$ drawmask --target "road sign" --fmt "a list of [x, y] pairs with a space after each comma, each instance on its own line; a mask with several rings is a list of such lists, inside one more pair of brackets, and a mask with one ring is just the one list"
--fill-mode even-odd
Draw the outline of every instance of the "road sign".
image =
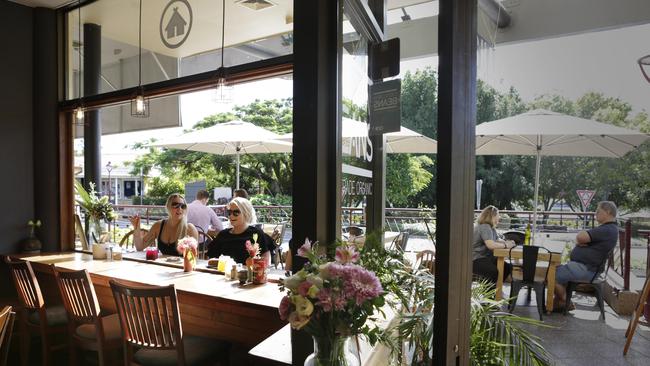
[[586, 211], [590, 203], [594, 196], [596, 191], [590, 190], [575, 190], [578, 195], [582, 205], [583, 211]]

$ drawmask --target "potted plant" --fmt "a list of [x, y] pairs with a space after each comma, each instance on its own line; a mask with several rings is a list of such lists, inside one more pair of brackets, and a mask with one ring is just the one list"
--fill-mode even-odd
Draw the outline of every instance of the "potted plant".
[[22, 243], [23, 252], [40, 252], [42, 245], [39, 239], [35, 235], [35, 229], [41, 226], [41, 221], [37, 219], [29, 220], [27, 224], [30, 228], [30, 232], [29, 237], [23, 240]]
[[95, 241], [98, 242], [102, 232], [102, 222], [111, 222], [117, 217], [107, 196], [98, 197], [94, 183], [90, 182], [90, 192], [86, 191], [85, 189], [79, 181], [75, 180], [75, 187], [78, 197], [76, 201], [85, 212], [90, 221], [91, 237], [94, 237]]

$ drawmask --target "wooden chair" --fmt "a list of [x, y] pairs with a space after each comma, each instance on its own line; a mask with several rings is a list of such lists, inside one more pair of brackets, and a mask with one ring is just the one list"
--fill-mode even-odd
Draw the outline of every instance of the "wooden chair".
[[[183, 335], [176, 293], [174, 285], [164, 286], [128, 286], [111, 278], [110, 284], [117, 307], [123, 335], [125, 365], [137, 364], [142, 365], [202, 365], [209, 364], [219, 361], [224, 365], [228, 364], [229, 343], [207, 338]], [[134, 352], [134, 347], [140, 349]]]
[[199, 249], [198, 253], [199, 255], [199, 259], [206, 259], [207, 247], [212, 241], [213, 237], [206, 232], [201, 228], [197, 226], [198, 236], [198, 243]]
[[403, 252], [405, 251], [409, 236], [409, 232], [400, 232], [398, 236], [397, 235], [390, 245], [389, 249], [396, 250]]
[[67, 325], [67, 319], [66, 312], [63, 306], [53, 306], [45, 307], [44, 300], [36, 277], [30, 263], [26, 261], [11, 261], [7, 256], [5, 260], [9, 267], [12, 278], [18, 294], [19, 299], [23, 308], [20, 314], [21, 322], [21, 339], [20, 343], [21, 363], [27, 366], [30, 343], [30, 334], [36, 334], [41, 336], [42, 356], [43, 365], [50, 365], [51, 350], [63, 348], [65, 344], [58, 345], [53, 345], [50, 336], [59, 333], [64, 335]]
[[106, 365], [111, 351], [118, 350], [122, 347], [119, 319], [117, 314], [102, 316], [100, 306], [91, 280], [87, 270], [71, 271], [64, 271], [57, 269], [52, 264], [52, 269], [69, 319], [68, 330], [70, 341], [70, 360], [73, 365], [77, 365], [77, 347], [83, 349], [97, 352], [100, 366]]
[[423, 266], [427, 268], [431, 274], [435, 274], [435, 252], [432, 250], [422, 250], [416, 254], [416, 262], [420, 265], [418, 266]]
[[[135, 230], [131, 230], [126, 234], [124, 236], [121, 240], [119, 244], [119, 246], [123, 249], [128, 250], [130, 246], [131, 247], [135, 248], [133, 237], [134, 233]], [[149, 231], [146, 229], [139, 229], [142, 231], [142, 235], [144, 236]]]
[[275, 225], [271, 224], [264, 224], [263, 230], [266, 234], [270, 236], [274, 243], [276, 248], [272, 256], [272, 260], [276, 269], [279, 263], [283, 269], [284, 267], [284, 260], [282, 254], [282, 249], [281, 247], [285, 233], [287, 223], [280, 223]]
[[4, 366], [7, 365], [7, 359], [8, 353], [10, 346], [11, 338], [13, 333], [13, 329], [15, 314], [12, 310], [12, 306], [5, 306], [3, 310], [0, 313], [0, 366]]

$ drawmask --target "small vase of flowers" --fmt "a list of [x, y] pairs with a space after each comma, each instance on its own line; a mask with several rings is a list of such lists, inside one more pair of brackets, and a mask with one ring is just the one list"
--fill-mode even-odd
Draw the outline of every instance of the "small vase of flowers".
[[182, 255], [183, 259], [183, 266], [185, 272], [192, 272], [196, 264], [197, 250], [198, 245], [197, 240], [192, 237], [187, 236], [178, 241], [177, 248], [178, 253]]
[[41, 227], [41, 221], [37, 219], [29, 220], [27, 224], [30, 228], [30, 232], [29, 237], [24, 239], [22, 242], [23, 252], [40, 252], [42, 244], [35, 234], [37, 228]]

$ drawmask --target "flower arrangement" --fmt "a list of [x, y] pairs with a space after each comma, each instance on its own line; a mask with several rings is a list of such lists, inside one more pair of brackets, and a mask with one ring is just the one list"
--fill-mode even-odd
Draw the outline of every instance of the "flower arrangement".
[[41, 226], [41, 221], [37, 219], [34, 220], [29, 220], [27, 224], [30, 226], [30, 237], [35, 237], [35, 229]]
[[318, 253], [318, 245], [306, 240], [303, 246], [298, 249], [298, 255], [309, 260], [305, 267], [292, 276], [285, 278], [281, 286], [288, 291], [280, 303], [279, 310], [281, 319], [288, 320], [294, 329], [303, 329], [313, 336], [321, 354], [326, 360], [320, 364], [346, 364], [340, 354], [345, 348], [338, 343], [337, 339], [357, 335], [365, 335], [372, 344], [376, 341], [381, 330], [374, 324], [367, 323], [385, 304], [383, 288], [377, 276], [372, 272], [355, 263], [359, 258], [359, 254], [353, 245], [339, 244], [335, 252], [335, 261], [328, 261]]
[[178, 241], [176, 250], [181, 254], [184, 260], [184, 270], [187, 272], [193, 270], [196, 263], [197, 250], [198, 244], [196, 239], [190, 236], [186, 236]]
[[91, 218], [98, 221], [103, 220], [110, 222], [114, 220], [117, 216], [114, 211], [112, 205], [111, 205], [107, 196], [98, 197], [94, 183], [90, 182], [90, 192], [86, 191], [82, 184], [79, 181], [75, 180], [75, 189], [79, 197], [76, 201], [86, 212]]

